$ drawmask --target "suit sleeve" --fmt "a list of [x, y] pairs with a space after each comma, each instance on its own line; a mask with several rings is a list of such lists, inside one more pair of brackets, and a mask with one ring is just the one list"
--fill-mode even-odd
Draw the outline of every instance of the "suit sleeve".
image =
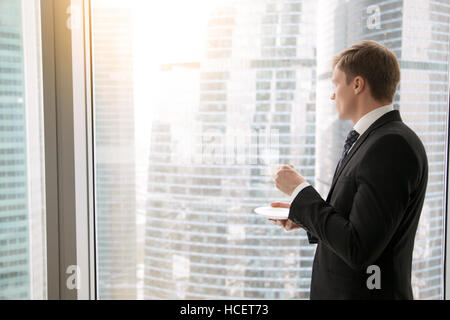
[[307, 232], [307, 234], [308, 240], [310, 244], [317, 244], [318, 242], [318, 238], [314, 236], [309, 232]]
[[310, 186], [302, 190], [291, 204], [289, 218], [308, 232], [308, 238], [315, 238], [327, 246], [351, 267], [356, 270], [364, 269], [369, 265], [373, 263], [386, 247], [405, 213], [410, 195], [418, 184], [418, 180], [420, 175], [418, 161], [414, 153], [404, 139], [398, 135], [386, 135], [376, 141], [368, 150], [359, 164], [355, 169], [356, 190], [351, 207], [350, 212], [340, 212], [323, 200], [314, 188]]

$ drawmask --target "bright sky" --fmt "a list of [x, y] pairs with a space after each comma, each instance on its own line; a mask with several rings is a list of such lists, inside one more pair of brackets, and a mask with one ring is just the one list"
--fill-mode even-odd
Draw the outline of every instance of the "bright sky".
[[139, 117], [149, 119], [152, 115], [149, 106], [151, 101], [159, 101], [160, 90], [151, 90], [159, 87], [160, 76], [159, 72], [161, 64], [177, 62], [197, 62], [202, 59], [204, 52], [206, 28], [210, 10], [221, 0], [164, 0], [160, 1], [138, 0], [129, 0], [133, 13], [133, 27], [134, 31], [133, 46], [133, 58], [135, 86], [135, 108], [143, 113]]
[[[147, 175], [138, 171], [148, 169], [149, 146], [151, 137], [151, 126], [154, 116], [161, 112], [158, 108], [158, 102], [162, 93], [160, 89], [160, 65], [175, 62], [198, 62], [203, 58], [206, 41], [206, 28], [210, 12], [216, 7], [225, 2], [230, 2], [234, 0], [127, 0], [95, 0], [91, 2], [93, 8], [131, 8], [132, 12], [133, 46], [133, 63], [134, 89], [135, 137], [137, 173], [135, 177], [144, 179], [136, 183], [146, 184]], [[146, 190], [145, 186], [142, 190]]]
[[130, 3], [134, 3], [134, 26], [139, 42], [134, 44], [139, 48], [138, 52], [142, 51], [148, 54], [147, 58], [155, 62], [161, 63], [187, 61], [199, 61], [202, 55], [205, 42], [205, 33], [209, 12], [220, 1], [210, 0], [165, 0], [161, 1], [135, 0]]
[[231, 2], [226, 0], [163, 0], [159, 1], [149, 0], [95, 0], [91, 3], [93, 7], [108, 8], [131, 8], [133, 13], [133, 27], [135, 31], [135, 37], [138, 41], [134, 44], [136, 51], [145, 52], [147, 56], [152, 62], [161, 63], [195, 60], [199, 60], [203, 52], [205, 41], [205, 28], [208, 20], [208, 16], [212, 9], [222, 3]]
[[[135, 139], [150, 139], [150, 124], [156, 110], [151, 107], [157, 107], [154, 102], [159, 101], [160, 90], [158, 90], [160, 78], [160, 65], [175, 62], [199, 62], [202, 58], [204, 53], [206, 29], [210, 11], [223, 0], [171, 0], [153, 1], [145, 0], [128, 0], [133, 10], [133, 27], [134, 31], [133, 46], [133, 52], [134, 78], [136, 122], [138, 133]], [[147, 144], [143, 141], [140, 145], [147, 149]], [[148, 120], [142, 124], [143, 119]]]
[[159, 81], [161, 82], [160, 65], [175, 62], [198, 62], [203, 58], [206, 41], [206, 28], [211, 10], [227, 0], [163, 0], [159, 1], [149, 0], [93, 0], [93, 6], [115, 8], [132, 8], [133, 45], [134, 91], [135, 137], [136, 156], [135, 161], [137, 166], [136, 177], [139, 190], [146, 190], [148, 162], [151, 136], [151, 125], [154, 118], [162, 111], [157, 109], [161, 93]]

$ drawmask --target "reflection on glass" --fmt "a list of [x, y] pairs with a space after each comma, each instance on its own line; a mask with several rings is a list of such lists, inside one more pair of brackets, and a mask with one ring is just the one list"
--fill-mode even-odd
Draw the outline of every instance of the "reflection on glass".
[[405, 120], [418, 134], [426, 145], [430, 164], [429, 186], [414, 253], [413, 282], [415, 298], [442, 299], [442, 229], [447, 111], [446, 107], [449, 24], [450, 13], [445, 0], [426, 4], [422, 1], [328, 1], [302, 0], [202, 1], [127, 2], [92, 0], [95, 115], [96, 201], [99, 297], [107, 299], [122, 298], [166, 299], [303, 299], [308, 298], [314, 246], [308, 244], [304, 231], [287, 233], [252, 212], [255, 207], [268, 205], [269, 201], [289, 201], [274, 187], [267, 169], [273, 163], [293, 164], [325, 198], [350, 123], [339, 121], [331, 101], [331, 59], [339, 51], [365, 38], [385, 43], [397, 54], [401, 63], [402, 79], [395, 102]]
[[46, 299], [46, 272], [44, 179], [43, 134], [40, 61], [41, 59], [39, 43], [40, 32], [38, 1], [0, 0], [0, 299]]

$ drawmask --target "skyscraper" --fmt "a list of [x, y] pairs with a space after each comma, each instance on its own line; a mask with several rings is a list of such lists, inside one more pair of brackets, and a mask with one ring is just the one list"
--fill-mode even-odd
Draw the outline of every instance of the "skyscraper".
[[[220, 6], [211, 13], [208, 24], [205, 55], [198, 69], [184, 70], [199, 81], [199, 98], [182, 94], [188, 106], [196, 101], [198, 106], [193, 119], [179, 118], [183, 123], [170, 121], [154, 123], [152, 127], [152, 146], [150, 150], [145, 262], [145, 298], [307, 298], [313, 247], [307, 246], [305, 233], [287, 236], [280, 230], [252, 212], [255, 207], [268, 204], [271, 200], [286, 200], [273, 186], [264, 161], [264, 146], [272, 131], [276, 133], [277, 147], [276, 163], [290, 163], [303, 170], [308, 179], [314, 180], [315, 49], [313, 44], [315, 7], [314, 2], [292, 1], [251, 1]], [[181, 125], [185, 135], [193, 136], [192, 158], [185, 163], [172, 159], [175, 132]], [[182, 71], [169, 70], [165, 76], [173, 75], [169, 82], [175, 81]], [[169, 107], [156, 105], [155, 112], [169, 113]], [[179, 95], [167, 96], [168, 104], [181, 100]]]
[[98, 291], [100, 298], [105, 299], [121, 298], [126, 299], [136, 299], [136, 214], [134, 110], [133, 71], [132, 57], [133, 49], [132, 39], [131, 9], [123, 6], [116, 7], [94, 1], [92, 20], [93, 24], [93, 42], [94, 93], [95, 105], [94, 115], [95, 127], [95, 156], [96, 160], [95, 175], [97, 243]]
[[42, 113], [39, 32], [39, 25], [35, 1], [29, 1], [25, 7], [21, 1], [1, 0], [0, 5], [0, 299], [42, 299], [46, 297], [45, 244], [45, 227], [44, 180], [42, 131]]

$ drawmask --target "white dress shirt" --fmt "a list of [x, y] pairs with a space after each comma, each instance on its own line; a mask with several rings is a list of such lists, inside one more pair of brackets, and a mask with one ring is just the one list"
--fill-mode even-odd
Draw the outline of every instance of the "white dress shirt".
[[[393, 103], [388, 105], [379, 107], [369, 112], [359, 119], [355, 125], [352, 129], [359, 133], [358, 139], [373, 123], [386, 113], [394, 110]], [[290, 199], [291, 204], [298, 194], [305, 188], [311, 184], [306, 181], [296, 187], [292, 193]], [[351, 147], [348, 152], [350, 151], [354, 144]]]

